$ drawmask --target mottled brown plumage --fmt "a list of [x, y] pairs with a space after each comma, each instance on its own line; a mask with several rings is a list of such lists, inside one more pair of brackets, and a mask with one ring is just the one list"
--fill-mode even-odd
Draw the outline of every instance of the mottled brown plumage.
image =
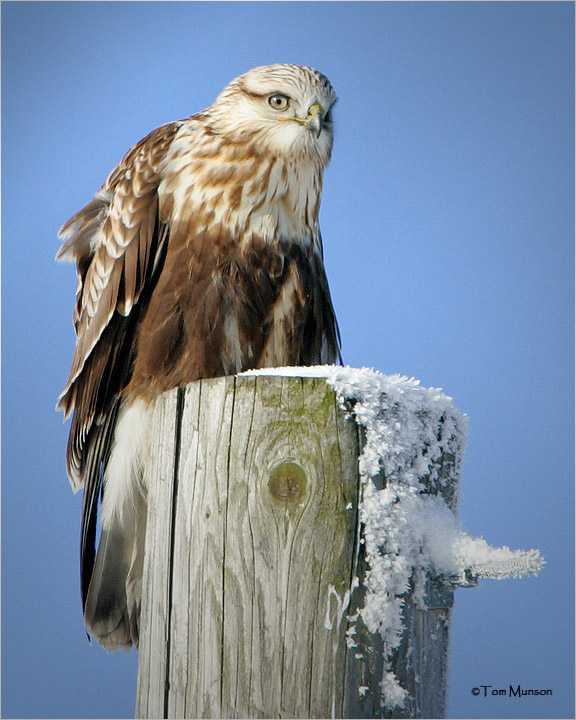
[[[103, 645], [112, 649], [137, 643], [140, 570], [144, 527], [141, 502], [146, 495], [141, 476], [148, 409], [159, 393], [201, 378], [231, 374], [257, 367], [330, 363], [339, 360], [339, 337], [323, 265], [318, 218], [324, 168], [330, 158], [332, 139], [330, 109], [336, 98], [328, 80], [315, 70], [287, 64], [257, 68], [232, 81], [210, 108], [187, 119], [159, 127], [131, 149], [96, 194], [95, 199], [63, 225], [60, 234], [65, 241], [56, 257], [78, 263], [78, 289], [74, 319], [77, 341], [69, 379], [58, 404], [67, 414], [73, 413], [67, 458], [69, 476], [74, 489], [84, 488], [82, 547], [82, 588], [87, 628]], [[94, 569], [97, 504], [103, 483], [102, 537]]]

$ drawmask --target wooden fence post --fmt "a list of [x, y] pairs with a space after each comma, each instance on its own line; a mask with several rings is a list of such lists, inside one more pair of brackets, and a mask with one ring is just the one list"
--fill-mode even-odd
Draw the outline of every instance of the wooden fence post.
[[[383, 671], [382, 638], [367, 628], [358, 612], [364, 602], [366, 565], [360, 514], [362, 492], [357, 460], [364, 444], [363, 432], [323, 377], [238, 376], [199, 381], [165, 394], [156, 405], [153, 428], [152, 465], [147, 471], [150, 487], [140, 635], [137, 718], [217, 718], [442, 717], [444, 713], [447, 646], [454, 585], [441, 576], [426, 576], [426, 607], [408, 592], [404, 599], [402, 640], [389, 666], [408, 695], [404, 708], [392, 710], [381, 703]], [[450, 457], [426, 492], [442, 494], [453, 507], [458, 458]]]

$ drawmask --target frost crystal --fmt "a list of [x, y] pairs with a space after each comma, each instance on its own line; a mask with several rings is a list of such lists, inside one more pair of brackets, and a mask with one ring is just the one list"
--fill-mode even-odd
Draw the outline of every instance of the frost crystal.
[[[363, 488], [360, 510], [368, 569], [365, 579], [366, 599], [360, 614], [369, 632], [380, 634], [384, 643], [384, 674], [380, 685], [385, 706], [391, 709], [403, 706], [406, 694], [391, 669], [391, 659], [401, 640], [404, 629], [402, 613], [404, 595], [412, 582], [414, 603], [426, 610], [425, 587], [426, 574], [444, 575], [454, 586], [475, 584], [478, 578], [489, 577], [498, 579], [536, 573], [544, 563], [538, 551], [523, 552], [491, 547], [482, 539], [469, 536], [454, 515], [460, 471], [459, 462], [464, 450], [468, 427], [467, 418], [455, 409], [450, 398], [437, 389], [421, 387], [419, 381], [398, 375], [386, 376], [374, 370], [334, 366], [317, 366], [249, 371], [244, 374], [257, 374], [308, 377], [323, 377], [336, 392], [342, 407], [352, 413], [357, 423], [364, 428], [365, 445], [358, 462]], [[438, 494], [438, 489], [446, 488], [446, 496]]]

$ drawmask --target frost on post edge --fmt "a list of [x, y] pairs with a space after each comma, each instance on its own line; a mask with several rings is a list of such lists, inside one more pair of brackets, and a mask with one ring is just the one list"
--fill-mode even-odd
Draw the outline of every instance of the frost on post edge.
[[[323, 377], [336, 392], [342, 407], [353, 414], [355, 421], [364, 428], [365, 444], [358, 463], [363, 488], [360, 510], [368, 569], [364, 582], [367, 597], [360, 614], [369, 632], [381, 635], [384, 646], [384, 672], [381, 684], [383, 704], [390, 709], [403, 707], [406, 694], [391, 669], [392, 658], [401, 641], [403, 630], [403, 598], [412, 582], [412, 597], [417, 606], [426, 610], [425, 587], [427, 574], [442, 575], [455, 586], [474, 585], [480, 577], [500, 579], [538, 573], [544, 562], [538, 551], [513, 551], [506, 547], [493, 548], [482, 539], [469, 536], [454, 515], [460, 467], [468, 430], [467, 418], [455, 409], [451, 399], [438, 389], [421, 387], [419, 381], [398, 375], [386, 376], [374, 370], [334, 366], [280, 368], [249, 371], [245, 375], [273, 375], [307, 377]], [[446, 488], [450, 506], [442, 494], [436, 494], [436, 488]], [[382, 474], [385, 479], [384, 488], [379, 481]]]

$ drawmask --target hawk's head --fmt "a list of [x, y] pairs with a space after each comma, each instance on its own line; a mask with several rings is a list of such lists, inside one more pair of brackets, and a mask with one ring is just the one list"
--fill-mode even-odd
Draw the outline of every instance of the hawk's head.
[[337, 98], [328, 78], [312, 68], [287, 64], [277, 64], [254, 68], [235, 79], [224, 89], [210, 109], [218, 129], [234, 139], [241, 141], [243, 137], [261, 143], [272, 152], [292, 156], [306, 155], [317, 160], [324, 166], [330, 159], [333, 137], [331, 110]]

